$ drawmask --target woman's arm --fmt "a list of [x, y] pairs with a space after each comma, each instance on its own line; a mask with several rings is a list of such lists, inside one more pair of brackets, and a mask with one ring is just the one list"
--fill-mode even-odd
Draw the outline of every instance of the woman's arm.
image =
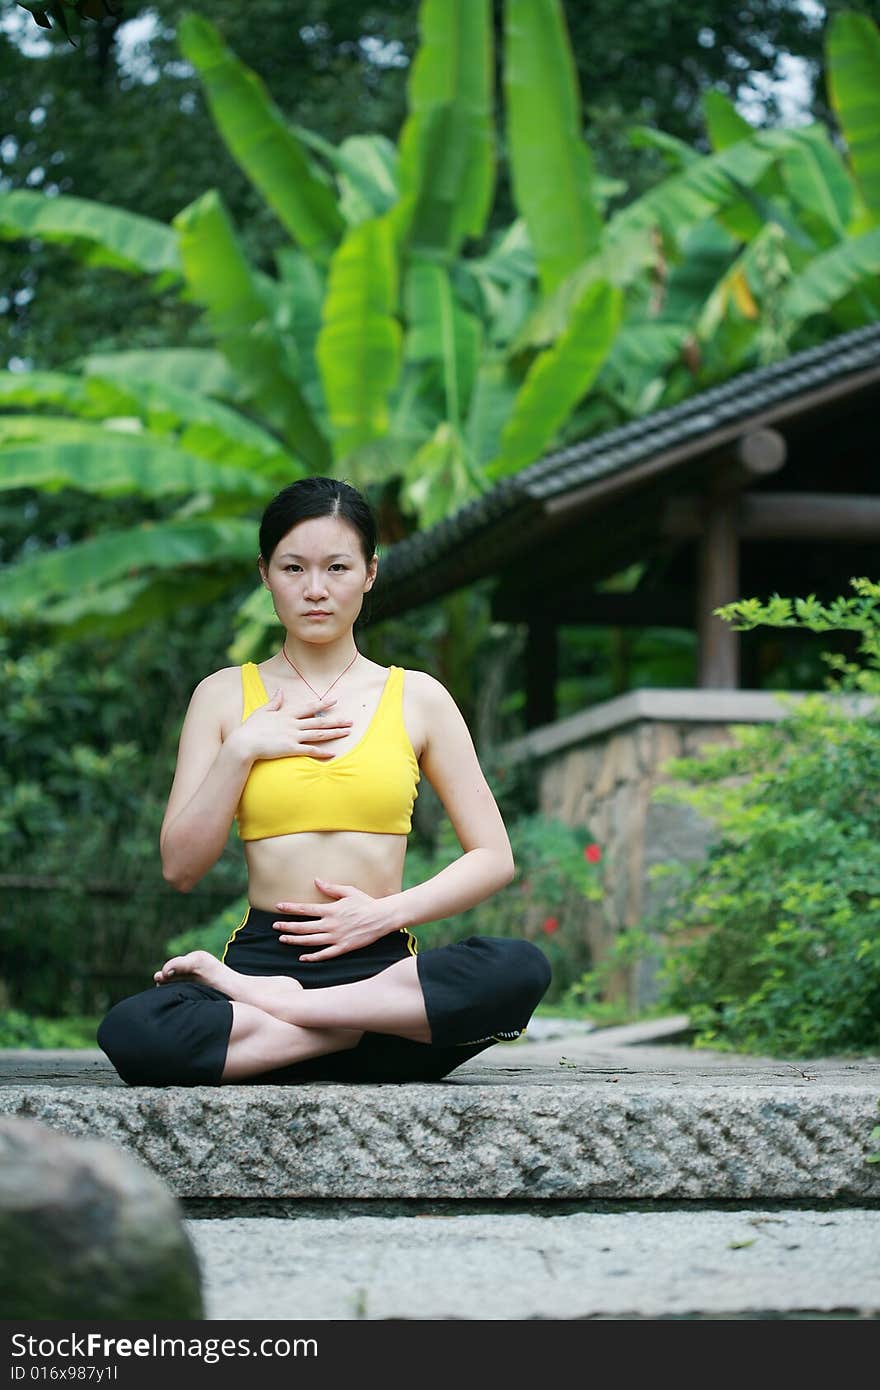
[[183, 893], [189, 892], [216, 862], [225, 847], [238, 803], [254, 759], [234, 734], [224, 742], [221, 730], [222, 684], [227, 672], [217, 672], [200, 683], [193, 694], [181, 730], [175, 774], [160, 833], [160, 849], [164, 879]]
[[420, 762], [421, 769], [439, 796], [463, 850], [461, 857], [429, 879], [381, 901], [395, 916], [395, 927], [410, 927], [456, 914], [474, 906], [511, 882], [515, 868], [509, 837], [499, 810], [479, 762], [469, 730], [451, 695], [441, 683], [424, 673], [408, 672], [407, 680], [417, 679], [425, 708], [426, 741]]

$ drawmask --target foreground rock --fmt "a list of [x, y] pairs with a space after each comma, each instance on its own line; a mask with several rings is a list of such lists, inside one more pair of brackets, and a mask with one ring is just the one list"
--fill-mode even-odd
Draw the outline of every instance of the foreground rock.
[[145, 1319], [149, 1318], [200, 1319], [203, 1315], [198, 1262], [183, 1224], [176, 1199], [140, 1161], [111, 1143], [69, 1137], [37, 1121], [21, 1117], [1, 1117], [0, 1122], [0, 1305], [5, 1319], [80, 1318]]

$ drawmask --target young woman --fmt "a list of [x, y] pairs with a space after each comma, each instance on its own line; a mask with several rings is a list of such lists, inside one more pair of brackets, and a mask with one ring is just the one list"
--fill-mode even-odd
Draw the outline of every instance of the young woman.
[[[540, 949], [525, 940], [479, 937], [418, 953], [413, 927], [469, 909], [511, 881], [514, 867], [509, 840], [464, 722], [446, 688], [426, 673], [379, 666], [359, 653], [352, 628], [377, 572], [375, 521], [362, 495], [342, 481], [314, 476], [287, 486], [268, 506], [260, 523], [258, 568], [285, 634], [279, 651], [262, 663], [222, 669], [203, 679], [194, 692], [181, 730], [178, 760], [160, 837], [164, 877], [181, 892], [189, 892], [219, 858], [235, 818], [246, 855], [249, 907], [219, 959], [201, 950], [165, 961], [152, 988], [114, 1005], [98, 1029], [98, 1042], [128, 1084], [186, 1085], [317, 1079], [401, 1081], [437, 1079], [496, 1041], [518, 1037], [550, 982], [549, 964]], [[427, 882], [402, 890], [406, 836], [421, 774], [435, 787], [460, 842], [462, 855]]]

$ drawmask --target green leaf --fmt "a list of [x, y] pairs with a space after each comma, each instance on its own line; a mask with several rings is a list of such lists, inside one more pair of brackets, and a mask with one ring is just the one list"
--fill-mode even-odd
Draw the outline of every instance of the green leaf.
[[589, 286], [572, 312], [569, 324], [554, 346], [536, 357], [516, 397], [511, 417], [503, 433], [499, 455], [487, 469], [487, 474], [494, 479], [516, 471], [538, 458], [551, 444], [562, 424], [593, 382], [612, 346], [621, 316], [621, 293], [603, 281]]
[[407, 272], [404, 297], [409, 328], [405, 346], [406, 359], [415, 362], [437, 362], [441, 375], [447, 418], [457, 430], [467, 410], [481, 348], [481, 325], [478, 319], [463, 310], [452, 293], [448, 273], [437, 263], [414, 258]]
[[309, 465], [321, 473], [329, 464], [329, 450], [294, 377], [287, 368], [283, 345], [277, 334], [268, 303], [274, 293], [270, 281], [264, 287], [250, 266], [218, 194], [208, 192], [174, 218], [180, 237], [181, 255], [190, 296], [205, 308], [222, 350], [233, 367], [247, 396], [261, 408], [269, 422], [276, 426], [289, 446]]
[[158, 385], [178, 386], [204, 395], [235, 399], [242, 393], [238, 378], [223, 354], [213, 349], [179, 348], [163, 348], [88, 355], [75, 364], [85, 373], [103, 378], [118, 378], [154, 382]]
[[855, 175], [874, 221], [880, 220], [880, 32], [875, 22], [867, 15], [844, 10], [835, 15], [829, 26], [827, 44], [828, 89], [832, 105], [838, 117]]
[[594, 173], [592, 155], [583, 138], [578, 82], [560, 0], [509, 0], [505, 10], [505, 84], [509, 155], [516, 203], [527, 223], [544, 294], [552, 292], [574, 268], [597, 250], [600, 234], [600, 220], [593, 189]]
[[466, 452], [460, 434], [447, 422], [441, 422], [431, 437], [413, 457], [404, 474], [403, 499], [417, 513], [420, 527], [430, 527], [457, 510], [480, 491], [467, 464]]
[[826, 312], [861, 284], [873, 289], [880, 271], [880, 227], [876, 227], [860, 236], [850, 238], [815, 257], [791, 283], [783, 298], [783, 311], [792, 324], [796, 325], [812, 315]]
[[420, 43], [411, 71], [408, 87], [409, 114], [400, 135], [400, 201], [393, 214], [396, 235], [417, 249], [455, 254], [467, 237], [481, 236], [492, 202], [495, 160], [492, 122], [493, 84], [492, 27], [490, 0], [423, 0], [420, 10]]
[[311, 168], [302, 146], [256, 74], [245, 66], [224, 44], [217, 29], [203, 16], [191, 13], [183, 16], [177, 29], [181, 50], [198, 72], [217, 127], [237, 163], [272, 208], [287, 231], [307, 252], [326, 261], [345, 227], [332, 190]]
[[[141, 420], [154, 437], [174, 434], [178, 447], [201, 458], [212, 458], [233, 467], [250, 467], [267, 476], [290, 479], [303, 471], [293, 456], [283, 450], [274, 436], [235, 410], [192, 391], [147, 379], [78, 377], [57, 373], [10, 373], [0, 374], [0, 405], [50, 405], [84, 417], [101, 418], [127, 416]], [[32, 437], [46, 433], [48, 418], [41, 415], [28, 433]], [[9, 437], [10, 422], [0, 417], [0, 434]], [[20, 423], [24, 417], [16, 415], [13, 423]]]
[[188, 574], [184, 582], [177, 576], [160, 576], [154, 579], [140, 578], [108, 583], [71, 594], [57, 601], [47, 601], [41, 608], [40, 619], [51, 631], [52, 642], [76, 641], [84, 637], [116, 638], [142, 629], [149, 624], [167, 621], [188, 606], [205, 606], [227, 593], [236, 576], [225, 569], [219, 574]]
[[[79, 421], [58, 421], [37, 416], [41, 438], [37, 443], [7, 443], [8, 421], [0, 419], [0, 491], [28, 486], [53, 491], [66, 487], [101, 496], [141, 495], [147, 498], [202, 493], [230, 495], [244, 499], [269, 499], [270, 487], [253, 472], [225, 467], [188, 455], [184, 450], [150, 439], [141, 439]], [[77, 434], [79, 438], [65, 438], [65, 432]]]
[[388, 432], [388, 397], [400, 368], [401, 328], [393, 314], [397, 296], [397, 270], [394, 241], [388, 217], [367, 222], [350, 229], [331, 261], [323, 324], [317, 346], [317, 355], [338, 459], [368, 441]]
[[823, 127], [815, 125], [790, 131], [794, 144], [781, 160], [780, 169], [784, 185], [798, 208], [837, 240], [845, 236], [852, 216], [854, 204], [854, 189], [847, 171]]
[[398, 196], [398, 154], [392, 142], [382, 135], [357, 135], [346, 138], [338, 147], [324, 137], [295, 125], [293, 129], [303, 144], [321, 154], [336, 172], [340, 191], [339, 208], [347, 224], [352, 225], [383, 214], [391, 208]]
[[516, 386], [501, 356], [487, 356], [481, 361], [474, 385], [464, 436], [466, 447], [478, 466], [486, 464], [498, 453], [502, 431], [510, 416], [516, 394]]
[[679, 245], [694, 226], [740, 199], [742, 188], [752, 188], [777, 158], [790, 146], [791, 138], [787, 132], [774, 131], [760, 133], [705, 158], [678, 174], [671, 176], [613, 216], [605, 228], [604, 243], [612, 247], [617, 238], [642, 228], [658, 227], [673, 245]]
[[289, 356], [295, 357], [295, 374], [303, 395], [323, 431], [324, 427], [325, 401], [316, 358], [317, 341], [320, 330], [326, 284], [324, 273], [308, 256], [287, 245], [275, 253], [280, 278], [274, 291], [273, 314], [274, 323]]
[[176, 238], [170, 228], [155, 220], [96, 202], [64, 195], [51, 196], [27, 190], [0, 192], [0, 237], [7, 240], [29, 237], [69, 245], [89, 264], [110, 266], [120, 270], [150, 273], [179, 272], [180, 266]]
[[718, 152], [754, 135], [754, 129], [748, 121], [740, 115], [732, 101], [718, 90], [710, 90], [704, 93], [702, 100], [703, 112], [710, 141], [713, 151]]
[[255, 523], [251, 520], [221, 519], [142, 524], [26, 558], [0, 572], [0, 616], [13, 620], [40, 622], [44, 605], [59, 596], [67, 596], [73, 588], [81, 592], [85, 607], [91, 592], [96, 610], [100, 611], [102, 586], [145, 570], [170, 570], [196, 568], [217, 564], [226, 567], [253, 564], [255, 547]]
[[684, 168], [699, 160], [700, 155], [691, 145], [678, 137], [646, 125], [635, 125], [627, 131], [628, 142], [632, 148], [653, 148], [663, 154], [668, 165], [677, 170]]

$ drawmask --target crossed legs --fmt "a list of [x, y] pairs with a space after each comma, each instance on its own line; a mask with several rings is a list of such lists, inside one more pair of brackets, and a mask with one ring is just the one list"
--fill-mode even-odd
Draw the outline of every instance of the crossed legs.
[[205, 951], [196, 951], [169, 960], [153, 977], [158, 985], [182, 978], [193, 978], [221, 991], [232, 1001], [233, 1019], [222, 1080], [232, 1082], [302, 1060], [356, 1047], [364, 1031], [398, 1035], [416, 1042], [429, 1043], [431, 1038], [415, 957], [399, 961], [369, 979], [345, 984], [307, 990], [287, 976], [251, 976], [238, 973]]

